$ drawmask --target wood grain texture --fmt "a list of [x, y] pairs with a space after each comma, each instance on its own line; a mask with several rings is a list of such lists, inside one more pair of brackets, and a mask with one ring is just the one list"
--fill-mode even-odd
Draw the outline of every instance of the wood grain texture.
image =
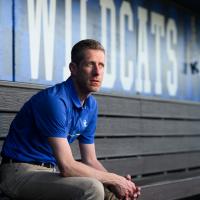
[[[101, 117], [101, 115], [98, 119], [96, 134], [97, 136], [106, 137], [111, 136], [109, 137], [114, 137], [148, 136], [146, 137], [155, 136], [195, 136], [200, 135], [200, 130], [199, 121], [172, 120], [154, 119], [129, 118], [123, 118]], [[5, 136], [7, 133], [11, 122], [15, 115], [15, 113], [0, 113], [0, 137]]]
[[170, 101], [172, 102], [159, 101], [155, 101], [141, 100], [141, 113], [143, 117], [166, 118], [194, 119], [200, 119], [200, 108], [199, 110], [200, 104], [198, 103], [185, 103]]
[[[141, 137], [135, 138], [97, 138], [95, 143], [96, 145], [96, 150], [98, 158], [111, 158], [122, 157], [142, 155], [161, 154], [183, 152], [200, 151], [200, 137]], [[72, 149], [75, 157], [78, 158], [79, 156], [79, 149], [77, 143], [78, 142], [76, 142], [72, 144]]]
[[124, 118], [117, 117], [119, 118], [113, 117], [103, 117], [101, 116], [98, 118], [97, 129], [96, 131], [98, 136], [153, 136], [185, 136], [200, 135], [200, 127], [199, 125], [200, 121], [196, 120], [182, 120], [160, 119], [155, 119], [133, 118]]
[[19, 110], [26, 101], [33, 95], [37, 92], [39, 91], [34, 89], [15, 88], [0, 87], [0, 111], [15, 112], [19, 111]]
[[192, 153], [188, 153], [166, 154], [157, 155], [143, 156], [139, 156], [124, 158], [111, 159], [101, 160], [102, 164], [110, 171], [123, 175], [130, 174], [134, 176], [140, 175], [144, 175], [156, 173], [167, 172], [184, 169], [189, 169], [195, 167], [199, 167], [200, 169], [200, 152], [190, 152]]
[[11, 122], [13, 119], [15, 115], [14, 113], [0, 113], [0, 137], [5, 137], [8, 133], [8, 132]]
[[140, 108], [140, 100], [136, 99], [123, 98], [111, 96], [105, 96], [95, 95], [96, 98], [99, 105], [99, 114], [102, 115], [121, 116], [140, 116], [141, 113]]
[[154, 183], [147, 185], [142, 186], [142, 194], [139, 199], [142, 200], [173, 200], [191, 196], [196, 195], [200, 193], [200, 187], [199, 189], [200, 181], [200, 176], [194, 176], [192, 177], [184, 178], [184, 177], [175, 180], [165, 181]]

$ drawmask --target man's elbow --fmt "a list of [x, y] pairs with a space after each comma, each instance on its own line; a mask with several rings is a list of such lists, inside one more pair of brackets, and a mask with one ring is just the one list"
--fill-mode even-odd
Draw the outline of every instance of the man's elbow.
[[64, 171], [60, 171], [60, 175], [63, 177], [70, 177], [70, 174], [66, 171], [62, 170]]
[[75, 162], [68, 164], [70, 163], [64, 165], [60, 165], [59, 167], [60, 175], [63, 177], [70, 177], [75, 176], [74, 170], [75, 168], [76, 163], [74, 163], [77, 161], [73, 161]]

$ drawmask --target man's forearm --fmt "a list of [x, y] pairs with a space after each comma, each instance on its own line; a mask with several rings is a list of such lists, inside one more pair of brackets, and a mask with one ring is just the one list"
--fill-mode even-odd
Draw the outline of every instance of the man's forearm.
[[[113, 173], [106, 172], [101, 165], [97, 163], [92, 165], [92, 167], [89, 166], [83, 163], [76, 161], [73, 157], [70, 146], [65, 138], [49, 138], [48, 140], [52, 146], [53, 152], [57, 161], [58, 165], [60, 171], [62, 176], [67, 177], [91, 177], [96, 179], [103, 183], [104, 185], [113, 186], [117, 195], [118, 196], [123, 197], [128, 195], [131, 197], [136, 190], [135, 184], [123, 177]], [[91, 153], [87, 153], [87, 149], [85, 155], [82, 155], [83, 160], [86, 162], [93, 160], [94, 159], [83, 159], [86, 158], [90, 157], [92, 156], [87, 156]]]
[[101, 171], [108, 172], [106, 168], [102, 165], [100, 161], [96, 159], [96, 160], [89, 161], [87, 162], [82, 162], [85, 164], [93, 168]]
[[98, 163], [99, 161], [97, 163], [93, 163], [92, 167], [84, 163], [79, 162], [74, 160], [74, 161], [69, 164], [66, 166], [59, 166], [60, 171], [62, 176], [67, 177], [90, 177], [95, 178], [104, 184], [109, 185], [114, 185], [117, 177], [118, 178], [121, 177], [117, 175], [112, 173], [107, 172], [107, 170], [100, 164], [102, 163]]

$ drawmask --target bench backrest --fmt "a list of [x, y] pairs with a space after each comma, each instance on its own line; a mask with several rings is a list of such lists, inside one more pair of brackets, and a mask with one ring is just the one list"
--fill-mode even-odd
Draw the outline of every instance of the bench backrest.
[[[108, 170], [124, 175], [128, 173], [141, 180], [147, 177], [159, 177], [171, 174], [177, 174], [183, 171], [195, 171], [200, 169], [200, 103], [195, 103], [172, 101], [168, 101], [145, 98], [132, 98], [112, 96], [100, 94], [96, 94], [95, 96], [99, 104], [99, 115], [96, 136], [96, 151], [98, 157]], [[30, 84], [26, 84], [6, 82], [0, 82], [0, 138], [1, 146], [7, 133], [11, 121], [24, 103], [28, 99], [35, 93], [44, 88], [44, 86], [37, 86]], [[72, 147], [75, 158], [80, 160], [78, 145], [74, 144], [73, 143]]]

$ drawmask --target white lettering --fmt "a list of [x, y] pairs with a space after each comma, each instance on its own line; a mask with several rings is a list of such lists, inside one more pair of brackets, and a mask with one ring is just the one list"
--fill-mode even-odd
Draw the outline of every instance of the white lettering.
[[125, 90], [130, 90], [133, 83], [133, 63], [130, 59], [128, 62], [128, 67], [126, 67], [125, 50], [125, 16], [128, 16], [128, 29], [131, 31], [133, 31], [133, 20], [132, 11], [129, 3], [125, 1], [123, 1], [120, 11], [120, 77], [122, 85]]
[[70, 75], [69, 64], [71, 60], [71, 55], [72, 39], [72, 7], [72, 0], [65, 0], [65, 65], [63, 69], [63, 80], [66, 80]]
[[[38, 79], [39, 73], [38, 75], [39, 69], [39, 63], [40, 45], [40, 39], [41, 25], [42, 1], [38, 1], [36, 5], [36, 9], [35, 8], [34, 4], [34, 0], [29, 0], [28, 2], [27, 0], [28, 16], [29, 33], [30, 51], [30, 58], [31, 74], [31, 78], [34, 79]], [[36, 14], [34, 11], [36, 10]]]
[[81, 8], [80, 13], [80, 27], [81, 25], [80, 30], [81, 30], [80, 33], [80, 37], [81, 39], [85, 39], [87, 36], [87, 28], [86, 30], [87, 24], [87, 17], [86, 19], [87, 15], [87, 5], [86, 7], [87, 0], [81, 0], [80, 3], [81, 4], [80, 7]]
[[[149, 64], [148, 53], [147, 34], [147, 10], [141, 7], [139, 7], [138, 10], [139, 27], [138, 28], [138, 61], [137, 68], [138, 66], [137, 73], [136, 85], [136, 89], [138, 92], [142, 92], [143, 86], [142, 75], [144, 74], [143, 79], [144, 77], [144, 92], [149, 93], [150, 93], [151, 89], [151, 84], [149, 76]], [[142, 70], [144, 66], [144, 73]]]
[[156, 72], [155, 87], [155, 92], [156, 94], [160, 94], [162, 93], [162, 89], [161, 70], [161, 62], [160, 43], [161, 35], [163, 38], [164, 34], [164, 16], [156, 13], [154, 12], [152, 12], [151, 15], [151, 31], [155, 36], [155, 51], [156, 67], [155, 74]]
[[177, 29], [175, 23], [176, 22], [172, 19], [169, 19], [167, 25], [167, 29], [166, 33], [167, 39], [167, 54], [171, 62], [170, 64], [171, 68], [172, 69], [167, 71], [167, 83], [168, 91], [171, 96], [175, 96], [178, 88], [178, 72], [177, 57], [174, 49], [173, 48], [174, 45], [177, 45]]
[[[108, 62], [107, 62], [104, 74], [104, 80], [102, 86], [107, 88], [111, 88], [115, 85], [114, 84], [116, 77], [116, 31], [115, 33], [116, 27], [116, 17], [115, 8], [113, 0], [108, 1], [106, 0], [100, 0], [101, 10], [101, 22], [102, 22], [101, 26], [102, 43], [105, 48], [108, 49], [107, 47], [108, 43], [107, 38], [107, 10], [110, 10], [111, 16], [111, 26], [110, 39], [111, 37], [110, 45], [110, 49], [111, 49], [109, 53], [107, 53], [107, 61], [110, 60], [110, 65], [108, 65]], [[110, 57], [108, 56], [109, 54], [110, 52]]]
[[54, 62], [53, 64], [54, 52], [54, 43], [55, 25], [56, 6], [56, 0], [52, 0], [48, 3], [50, 3], [49, 14], [49, 18], [48, 15], [48, 7], [47, 2], [49, 1], [43, 1], [43, 12], [44, 10], [43, 18], [44, 36], [44, 48], [45, 66], [45, 74], [46, 80], [47, 80], [51, 81], [53, 77], [53, 68]]
[[[134, 14], [131, 6], [131, 2], [127, 1], [122, 1], [119, 9], [119, 13], [116, 13], [115, 0], [100, 0], [101, 16], [98, 16], [101, 21], [101, 42], [106, 50], [106, 65], [103, 84], [101, 85], [105, 88], [116, 90], [115, 83], [117, 88], [120, 82], [123, 90], [130, 91], [135, 80], [135, 91], [138, 92], [151, 94], [152, 85], [151, 81], [155, 81], [155, 94], [161, 95], [163, 91], [163, 81], [166, 81], [166, 86], [170, 96], [176, 96], [178, 88], [178, 76], [177, 45], [178, 41], [177, 27], [174, 19], [169, 19], [166, 24], [164, 15], [154, 12], [149, 13], [147, 9], [139, 6], [137, 13], [138, 23], [134, 24]], [[40, 72], [45, 72], [45, 79], [49, 81], [53, 81], [54, 63], [54, 44], [56, 11], [56, 0], [27, 0], [29, 34], [31, 78], [36, 79], [41, 78]], [[69, 64], [71, 60], [71, 55], [72, 41], [80, 36], [80, 40], [87, 38], [87, 25], [91, 20], [87, 18], [87, 12], [88, 0], [80, 0], [80, 28], [80, 33], [73, 29], [72, 23], [79, 23], [72, 21], [73, 11], [79, 12], [74, 8], [72, 0], [65, 0], [65, 63], [63, 67], [63, 80], [67, 79], [70, 75]], [[167, 70], [163, 67], [162, 56], [165, 52], [168, 60]], [[137, 38], [137, 45], [130, 44], [135, 33], [134, 31], [138, 31]], [[132, 47], [130, 50], [126, 47], [127, 41]], [[151, 48], [149, 40], [153, 37], [153, 44]], [[150, 75], [155, 72], [155, 80]], [[89, 26], [90, 34], [92, 34], [92, 28]], [[164, 43], [164, 36], [166, 36], [166, 46]], [[149, 61], [150, 55], [155, 57]], [[41, 64], [45, 68], [40, 70]], [[133, 29], [137, 24], [137, 30]], [[137, 57], [133, 57], [136, 51]], [[134, 59], [136, 59], [136, 64], [134, 64]], [[63, 36], [58, 35], [59, 39]], [[150, 13], [150, 19], [147, 18]], [[128, 57], [132, 54], [132, 58]], [[41, 55], [45, 55], [43, 59]], [[118, 22], [119, 28], [116, 25]], [[132, 35], [130, 39], [130, 33]], [[42, 52], [44, 48], [44, 53]]]
[[30, 44], [31, 76], [31, 78], [36, 79], [38, 79], [39, 67], [40, 44], [41, 26], [41, 20], [43, 20], [43, 27], [44, 49], [45, 71], [45, 76], [47, 80], [52, 80], [53, 70], [53, 63], [54, 41], [55, 24], [56, 6], [56, 0], [50, 0], [49, 4], [49, 15], [48, 12], [48, 4], [47, 0], [39, 1], [37, 1], [36, 5], [36, 9], [35, 7], [34, 0], [29, 0], [28, 2], [27, 0], [28, 6], [28, 11], [29, 31], [30, 37], [29, 35]]

